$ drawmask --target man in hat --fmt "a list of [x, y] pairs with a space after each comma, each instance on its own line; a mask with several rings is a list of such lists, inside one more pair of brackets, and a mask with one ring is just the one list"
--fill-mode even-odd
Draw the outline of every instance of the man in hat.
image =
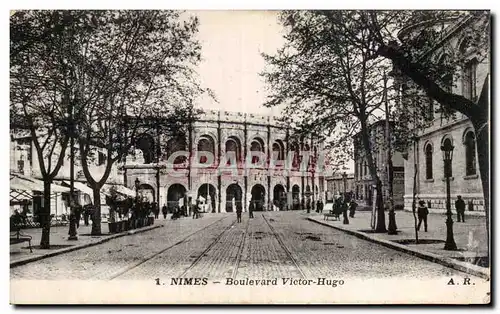
[[455, 207], [457, 211], [457, 221], [460, 222], [465, 222], [465, 203], [460, 194], [459, 196], [458, 194], [457, 199], [455, 202]]
[[429, 211], [428, 213], [428, 209], [425, 205], [425, 201], [421, 200], [420, 199], [418, 208], [417, 210], [419, 222], [418, 221], [417, 231], [419, 230], [421, 225], [422, 221], [424, 222], [424, 231], [427, 232], [428, 230], [427, 218]]

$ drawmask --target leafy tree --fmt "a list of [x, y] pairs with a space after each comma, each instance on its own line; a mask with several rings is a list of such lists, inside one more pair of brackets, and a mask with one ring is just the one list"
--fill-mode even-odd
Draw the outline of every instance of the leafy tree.
[[[478, 97], [466, 97], [460, 93], [455, 93], [451, 87], [463, 76], [463, 68], [468, 59], [468, 52], [474, 52], [478, 63], [490, 64], [490, 15], [488, 11], [356, 11], [359, 16], [356, 20], [369, 34], [369, 41], [362, 41], [336, 18], [337, 12], [321, 11], [329, 20], [330, 24], [339, 27], [348, 34], [352, 40], [381, 57], [392, 61], [397, 72], [412, 83], [410, 88], [416, 87], [441, 105], [442, 114], [446, 117], [458, 112], [466, 116], [471, 122], [475, 131], [479, 167], [485, 203], [486, 224], [489, 231], [489, 112], [490, 108], [489, 97], [489, 75], [485, 75], [481, 90]], [[454, 35], [462, 40], [458, 48], [450, 44]], [[342, 11], [343, 15], [348, 16], [354, 14], [350, 11]], [[412, 107], [408, 104], [407, 109]]]
[[[87, 181], [94, 191], [94, 199], [99, 201], [101, 189], [106, 182], [115, 163], [123, 160], [131, 151], [143, 134], [154, 134], [159, 138], [160, 134], [181, 132], [198, 114], [193, 105], [195, 98], [203, 91], [197, 83], [193, 66], [200, 60], [200, 46], [194, 37], [198, 27], [198, 20], [194, 17], [185, 17], [182, 12], [172, 11], [96, 11], [88, 12], [94, 24], [94, 30], [91, 34], [74, 33], [77, 43], [69, 62], [72, 70], [72, 78], [78, 86], [75, 105], [77, 120], [76, 131], [83, 172]], [[106, 155], [103, 173], [93, 172], [90, 166], [93, 147], [99, 147]], [[100, 234], [100, 202], [96, 201], [92, 230], [92, 234]], [[159, 156], [155, 151], [156, 161]]]
[[[45, 175], [42, 164], [47, 156], [39, 154], [44, 181], [49, 182], [55, 177], [62, 163], [69, 138], [76, 139], [84, 175], [94, 191], [95, 207], [92, 234], [100, 234], [100, 190], [110, 175], [113, 164], [124, 159], [141, 134], [155, 129], [156, 133], [175, 131], [182, 132], [186, 121], [192, 121], [198, 112], [193, 109], [194, 99], [202, 90], [197, 83], [193, 66], [200, 60], [200, 46], [194, 37], [197, 31], [198, 20], [178, 11], [69, 11], [24, 11], [11, 17], [11, 29], [16, 29], [11, 46], [11, 89], [12, 101], [11, 120], [35, 125], [30, 129], [40, 128], [53, 137], [57, 130], [63, 139], [52, 141], [59, 144], [59, 149], [51, 149], [60, 153], [57, 165], [51, 173]], [[96, 147], [106, 152], [105, 171], [98, 173], [91, 168], [92, 154]], [[32, 129], [32, 137], [35, 144], [43, 137]], [[49, 200], [50, 190], [46, 189], [45, 194]], [[23, 101], [29, 101], [23, 108]], [[26, 38], [21, 35], [26, 31]]]
[[[370, 173], [377, 190], [377, 232], [386, 232], [384, 212], [382, 201], [382, 183], [378, 175], [372, 151], [369, 123], [376, 118], [384, 99], [384, 86], [382, 80], [384, 73], [389, 71], [390, 64], [382, 59], [377, 59], [377, 54], [365, 46], [365, 42], [370, 40], [370, 33], [355, 20], [359, 18], [357, 11], [345, 15], [343, 10], [330, 12], [331, 16], [326, 16], [317, 11], [285, 11], [280, 14], [280, 19], [286, 30], [286, 45], [274, 55], [263, 55], [269, 66], [263, 75], [270, 88], [270, 96], [265, 106], [283, 106], [283, 115], [304, 130], [320, 134], [325, 131], [331, 140], [331, 144], [338, 153], [352, 155], [352, 136], [359, 131], [362, 146], [367, 160]], [[350, 34], [356, 34], [356, 39], [364, 44], [360, 44], [349, 38]], [[335, 18], [342, 27], [329, 22], [329, 18]], [[350, 32], [345, 32], [344, 28], [348, 28]]]
[[67, 109], [74, 86], [64, 75], [63, 53], [68, 47], [68, 43], [62, 36], [66, 27], [82, 30], [80, 24], [72, 24], [64, 13], [49, 11], [19, 11], [11, 15], [10, 22], [10, 125], [13, 132], [28, 130], [30, 134], [39, 164], [40, 172], [44, 184], [43, 207], [39, 213], [39, 217], [42, 228], [40, 248], [50, 248], [50, 232], [51, 184], [61, 168], [69, 141], [68, 122], [66, 118]]

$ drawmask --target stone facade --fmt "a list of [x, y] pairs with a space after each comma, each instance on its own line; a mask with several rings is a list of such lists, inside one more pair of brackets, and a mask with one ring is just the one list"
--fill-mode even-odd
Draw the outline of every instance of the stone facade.
[[[278, 155], [276, 163], [285, 163], [289, 151], [309, 151], [317, 158], [318, 154], [323, 148], [323, 143], [311, 136], [302, 138], [300, 142], [290, 141], [290, 130], [272, 117], [235, 112], [217, 111], [207, 111], [191, 126], [191, 132], [181, 139], [174, 139], [152, 134], [143, 134], [149, 143], [142, 147], [138, 143], [134, 154], [127, 156], [123, 163], [113, 165], [109, 178], [103, 191], [111, 184], [124, 185], [155, 202], [159, 199], [160, 208], [165, 204], [171, 207], [179, 204], [179, 198], [186, 196], [197, 200], [200, 195], [212, 204], [212, 210], [219, 212], [234, 211], [235, 204], [241, 202], [244, 211], [248, 210], [249, 203], [252, 198], [258, 201], [259, 210], [271, 210], [299, 208], [303, 201], [306, 206], [309, 199], [312, 209], [319, 198], [324, 200], [326, 187], [322, 173], [316, 174], [309, 168], [300, 170], [300, 159], [291, 163], [290, 167], [283, 166], [270, 167], [266, 158], [274, 153]], [[11, 171], [16, 172], [22, 171], [24, 175], [41, 178], [38, 160], [29, 136], [21, 132], [11, 138]], [[96, 148], [90, 170], [97, 179], [105, 170], [105, 155]], [[55, 180], [56, 183], [69, 182], [69, 148], [66, 158]], [[200, 160], [194, 161], [197, 153], [202, 151], [213, 151], [215, 158], [213, 165], [209, 167]], [[67, 205], [60, 194], [54, 197], [52, 202], [53, 212], [60, 214], [68, 210]], [[78, 156], [78, 149], [75, 149], [75, 181], [86, 183]], [[237, 165], [230, 163], [223, 167], [226, 150], [233, 152], [238, 160]], [[172, 167], [168, 161], [175, 152], [185, 151], [189, 158], [176, 160]], [[256, 160], [254, 165], [251, 161], [251, 151], [261, 151], [265, 156], [260, 165], [260, 160]], [[245, 169], [243, 162], [249, 158], [250, 169]], [[137, 178], [140, 186], [135, 187]], [[105, 203], [102, 195], [101, 204]], [[105, 205], [102, 212], [106, 212]]]
[[[466, 210], [484, 211], [484, 202], [477, 158], [477, 152], [473, 127], [471, 123], [464, 115], [457, 113], [448, 118], [443, 118], [440, 114], [440, 105], [433, 101], [427, 101], [428, 110], [431, 114], [428, 127], [418, 133], [418, 141], [408, 150], [408, 157], [405, 161], [405, 210], [412, 210], [415, 169], [417, 178], [415, 188], [416, 198], [426, 201], [430, 211], [443, 212], [446, 208], [446, 183], [444, 177], [444, 167], [443, 154], [440, 148], [445, 139], [450, 139], [454, 147], [452, 163], [452, 174], [450, 182], [450, 192], [452, 200], [452, 208], [457, 195], [461, 195], [467, 205]], [[475, 23], [474, 19], [469, 18], [464, 20], [451, 22], [443, 31], [444, 40], [426, 56], [436, 61], [442, 57], [442, 53], [436, 48], [445, 46], [450, 50], [460, 54], [466, 61], [465, 65], [458, 67], [452, 79], [449, 87], [453, 93], [460, 95], [475, 101], [481, 93], [482, 85], [489, 72], [489, 58], [478, 60], [478, 50], [484, 47], [473, 48], [467, 45], [465, 28], [471, 23]], [[411, 36], [411, 31], [419, 31], [409, 26], [400, 37]], [[399, 77], [401, 83], [407, 84], [407, 88], [416, 88], [409, 80]], [[474, 61], [474, 67], [467, 67]], [[404, 93], [400, 100], [405, 101]]]
[[[149, 190], [153, 201], [159, 200], [160, 207], [165, 204], [170, 208], [179, 204], [179, 199], [184, 197], [196, 200], [201, 196], [205, 199], [210, 199], [213, 212], [233, 212], [236, 204], [241, 202], [243, 210], [247, 210], [251, 199], [258, 200], [258, 210], [278, 210], [280, 202], [284, 204], [282, 209], [297, 207], [303, 201], [310, 200], [312, 206], [320, 198], [324, 199], [324, 178], [311, 171], [302, 171], [297, 167], [269, 167], [267, 160], [262, 166], [258, 160], [252, 165], [250, 151], [259, 151], [268, 157], [274, 153], [279, 155], [278, 162], [284, 162], [288, 152], [292, 151], [293, 143], [289, 140], [290, 130], [272, 117], [235, 112], [217, 111], [206, 111], [192, 126], [185, 138], [175, 139], [164, 138], [158, 139], [164, 143], [173, 140], [179, 144], [167, 145], [167, 149], [161, 148], [159, 161], [155, 163], [149, 163], [137, 156], [145, 153], [137, 150], [136, 156], [129, 156], [125, 164], [120, 167], [127, 187], [134, 189], [137, 178], [141, 189]], [[317, 154], [323, 149], [323, 144], [312, 136], [304, 138], [293, 146], [298, 150], [308, 150]], [[196, 155], [203, 151], [213, 153], [215, 158], [209, 167]], [[187, 151], [187, 160], [176, 162], [173, 167], [168, 165], [173, 161], [175, 151]], [[237, 166], [233, 163], [227, 164], [225, 159], [229, 150], [237, 159]], [[253, 166], [245, 171], [244, 161]]]

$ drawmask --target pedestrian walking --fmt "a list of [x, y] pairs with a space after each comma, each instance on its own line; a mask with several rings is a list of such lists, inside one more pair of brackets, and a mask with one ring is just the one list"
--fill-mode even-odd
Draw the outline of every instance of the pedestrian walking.
[[241, 223], [241, 219], [242, 211], [241, 203], [238, 203], [236, 206], [237, 222], [240, 223]]
[[164, 219], [166, 219], [168, 211], [166, 204], [164, 204], [164, 206], [162, 208], [162, 213], [164, 217]]
[[455, 207], [457, 211], [457, 221], [460, 222], [465, 222], [465, 203], [460, 194], [459, 196], [458, 194], [457, 199], [455, 202]]
[[349, 205], [349, 217], [354, 218], [355, 212], [358, 205], [353, 198], [352, 200], [351, 198], [351, 201]]
[[254, 218], [253, 213], [253, 212], [255, 208], [254, 201], [250, 201], [249, 208], [249, 218]]
[[426, 208], [425, 203], [422, 199], [421, 201], [420, 199], [419, 204], [417, 211], [418, 217], [419, 223], [418, 221], [417, 231], [419, 231], [421, 226], [422, 220], [424, 223], [424, 231], [427, 232], [428, 230], [427, 217], [429, 212], [427, 206]]

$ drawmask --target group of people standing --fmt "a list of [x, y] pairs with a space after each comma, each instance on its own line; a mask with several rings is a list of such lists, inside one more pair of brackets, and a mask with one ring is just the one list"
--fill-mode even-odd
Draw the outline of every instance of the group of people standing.
[[[421, 200], [417, 203], [419, 203], [417, 210], [418, 220], [417, 230], [421, 230], [420, 229], [422, 222], [424, 223], [424, 231], [427, 232], [428, 230], [428, 226], [427, 219], [429, 212], [428, 208], [429, 207], [425, 206], [425, 201]], [[457, 222], [465, 222], [465, 209], [466, 205], [464, 200], [463, 200], [461, 195], [457, 195], [457, 199], [455, 202], [455, 207], [457, 214]]]

